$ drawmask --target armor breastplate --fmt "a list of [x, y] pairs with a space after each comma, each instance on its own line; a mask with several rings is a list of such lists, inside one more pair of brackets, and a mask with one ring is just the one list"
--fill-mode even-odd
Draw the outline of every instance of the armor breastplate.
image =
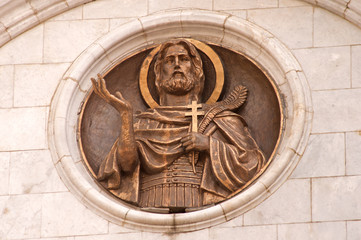
[[193, 169], [189, 161], [188, 156], [183, 156], [176, 160], [166, 169], [160, 173], [149, 175], [145, 173], [142, 174], [140, 182], [140, 191], [141, 191], [139, 203], [140, 207], [163, 207], [167, 208], [174, 207], [186, 208], [193, 207], [198, 207], [202, 206], [202, 202], [200, 186], [203, 168], [203, 164], [202, 161], [198, 161], [196, 168], [196, 173], [193, 172]]

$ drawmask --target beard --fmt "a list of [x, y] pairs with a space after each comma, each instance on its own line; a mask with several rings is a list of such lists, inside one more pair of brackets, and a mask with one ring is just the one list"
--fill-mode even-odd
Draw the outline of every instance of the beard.
[[160, 88], [171, 94], [178, 95], [183, 95], [187, 93], [194, 88], [195, 84], [195, 78], [194, 74], [190, 74], [186, 75], [184, 73], [180, 72], [174, 72], [171, 77], [167, 79], [164, 79], [160, 84]]

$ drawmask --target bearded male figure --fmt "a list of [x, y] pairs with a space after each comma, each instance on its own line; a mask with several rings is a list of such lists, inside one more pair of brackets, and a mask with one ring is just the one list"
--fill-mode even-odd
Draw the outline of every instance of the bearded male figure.
[[[110, 94], [106, 88], [104, 79], [99, 76], [97, 80], [92, 79], [95, 93], [116, 109], [119, 113], [121, 118], [120, 135], [101, 164], [97, 177], [101, 184], [121, 199], [132, 203], [144, 208], [164, 208], [175, 209], [196, 208], [222, 201], [243, 186], [255, 176], [265, 164], [264, 156], [251, 136], [244, 120], [237, 114], [217, 103], [212, 106], [202, 104], [203, 115], [209, 120], [203, 127], [202, 132], [194, 132], [195, 116], [189, 116], [189, 105], [197, 103], [199, 106], [205, 80], [200, 56], [195, 47], [189, 42], [183, 39], [175, 39], [162, 44], [156, 60], [154, 69], [156, 76], [155, 84], [159, 95], [159, 108], [150, 109], [134, 117], [131, 104], [118, 92], [114, 95]], [[200, 116], [198, 120], [202, 123], [204, 119]]]

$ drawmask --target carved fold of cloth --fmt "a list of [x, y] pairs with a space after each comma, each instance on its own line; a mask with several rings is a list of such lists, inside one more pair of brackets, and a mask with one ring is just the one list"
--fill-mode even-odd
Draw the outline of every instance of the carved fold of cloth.
[[185, 117], [185, 109], [167, 107], [155, 109], [150, 109], [135, 118], [134, 128], [140, 163], [131, 173], [124, 173], [118, 160], [116, 152], [117, 142], [113, 145], [111, 150], [101, 164], [98, 174], [98, 179], [103, 186], [110, 190], [113, 194], [126, 201], [138, 204], [141, 207], [198, 207], [219, 202], [246, 184], [265, 165], [265, 158], [252, 137], [244, 121], [239, 115], [229, 111], [225, 111], [217, 115], [206, 128], [204, 134], [210, 137], [210, 153], [201, 152], [196, 167], [196, 173], [193, 172], [189, 157], [189, 153], [185, 153], [180, 141], [190, 130], [191, 117]]

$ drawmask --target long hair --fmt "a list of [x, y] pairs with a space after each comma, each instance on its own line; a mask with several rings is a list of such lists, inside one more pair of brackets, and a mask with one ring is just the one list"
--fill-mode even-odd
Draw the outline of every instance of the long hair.
[[166, 42], [162, 44], [157, 56], [156, 61], [154, 66], [154, 70], [156, 78], [154, 82], [159, 94], [160, 90], [160, 81], [162, 69], [162, 64], [166, 53], [168, 48], [175, 45], [182, 45], [187, 51], [190, 56], [192, 65], [195, 73], [196, 80], [194, 90], [195, 95], [200, 97], [203, 91], [204, 85], [204, 79], [205, 79], [203, 70], [203, 66], [201, 58], [198, 52], [193, 44], [188, 41], [184, 39], [175, 39]]

